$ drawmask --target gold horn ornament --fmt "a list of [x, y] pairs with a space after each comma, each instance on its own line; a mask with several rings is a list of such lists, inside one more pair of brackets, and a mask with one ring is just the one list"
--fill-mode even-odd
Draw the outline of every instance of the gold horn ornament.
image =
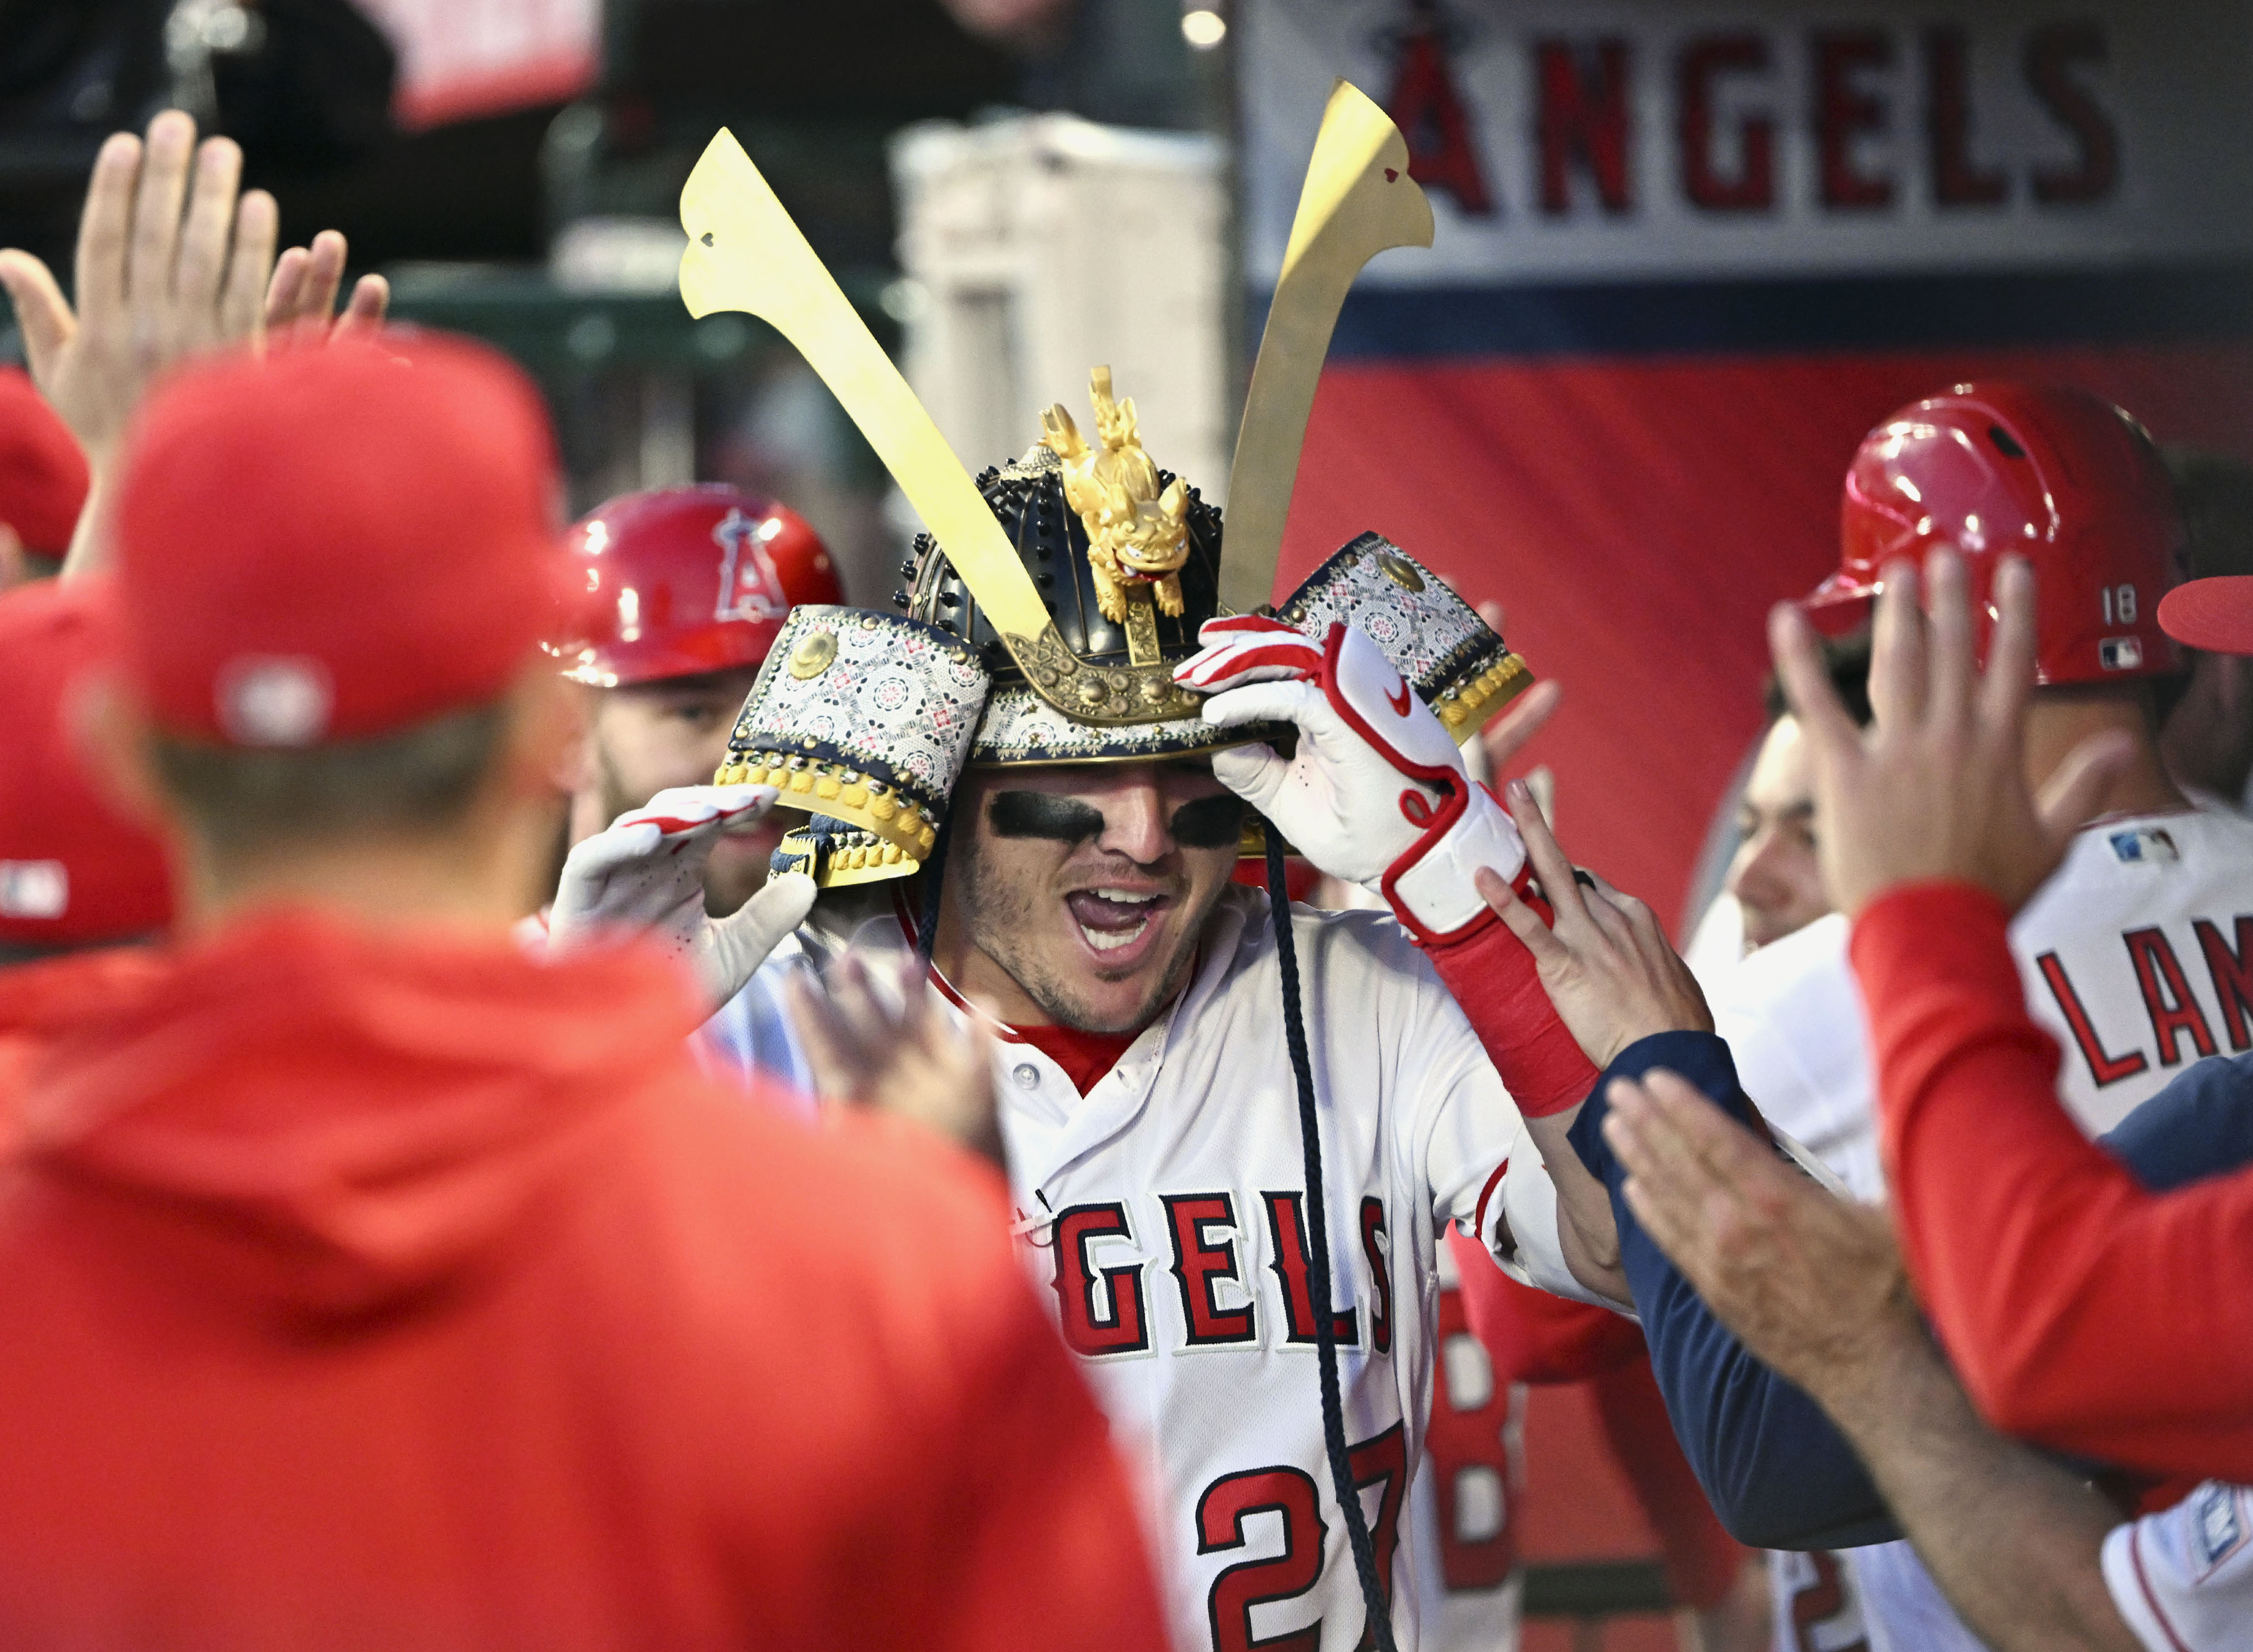
[[689, 242], [680, 264], [680, 295], [693, 317], [729, 310], [759, 317], [790, 340], [835, 396], [924, 523], [1038, 695], [1079, 721], [1110, 725], [1196, 714], [1198, 701], [1174, 684], [1165, 664], [1103, 670], [1081, 662], [1066, 645], [1005, 531], [924, 408], [730, 131], [716, 133], [682, 188], [680, 215]]
[[1342, 79], [1335, 84], [1315, 141], [1251, 380], [1231, 472], [1218, 596], [1226, 610], [1246, 614], [1270, 603], [1290, 500], [1316, 385], [1347, 291], [1368, 259], [1392, 247], [1431, 247], [1435, 227], [1430, 203], [1411, 177], [1406, 142], [1381, 108]]

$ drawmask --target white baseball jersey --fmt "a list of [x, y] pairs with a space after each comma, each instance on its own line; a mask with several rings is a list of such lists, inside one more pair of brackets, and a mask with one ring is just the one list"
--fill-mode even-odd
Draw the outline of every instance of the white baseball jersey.
[[[1002, 1123], [1027, 1262], [1157, 1511], [1154, 1540], [1178, 1643], [1224, 1652], [1300, 1633], [1323, 1652], [1350, 1652], [1366, 1616], [1325, 1455], [1309, 1291], [1304, 1171], [1295, 1087], [1285, 1040], [1280, 974], [1264, 894], [1231, 888], [1207, 924], [1191, 982], [1084, 1098], [1045, 1053], [1018, 1041], [997, 1048]], [[1321, 1117], [1334, 1308], [1348, 1442], [1403, 1649], [1418, 1647], [1430, 1528], [1404, 1516], [1424, 1451], [1436, 1356], [1438, 1237], [1454, 1220], [1494, 1248], [1513, 1191], [1545, 1180], [1510, 1099], [1464, 1017], [1426, 959], [1389, 915], [1294, 910], [1294, 925]], [[908, 944], [891, 894], [882, 887], [828, 896], [779, 958], [789, 967], [822, 962], [845, 945], [895, 955]]]
[[1766, 1557], [1772, 1606], [1772, 1646], [1775, 1652], [1885, 1652], [1865, 1629], [1861, 1608], [1845, 1551], [1768, 1551]]
[[2119, 1614], [2149, 1652], [2253, 1652], [2253, 1488], [2211, 1481], [2200, 1485], [2183, 1503], [2116, 1528], [2108, 1536], [2101, 1551], [2103, 1578]]
[[[2078, 833], [2058, 871], [2014, 920], [2010, 934], [2033, 1015], [2061, 1045], [2059, 1092], [2066, 1107], [2092, 1136], [2110, 1128], [2171, 1080], [2187, 1061], [2253, 1048], [2253, 820], [2229, 806], [2205, 801], [2194, 809], [2096, 822]], [[1848, 921], [1835, 914], [1761, 949], [1706, 984], [1718, 1031], [1729, 1043], [1747, 1093], [1777, 1127], [1800, 1139], [1866, 1201], [1883, 1197], [1873, 1078], [1863, 1017], [1847, 953]], [[1976, 1652], [1983, 1644], [1959, 1622], [1907, 1544], [1848, 1551], [1873, 1647]]]
[[[2010, 932], [2033, 1015], [2061, 1045], [2059, 1092], [2065, 1105], [2092, 1136], [2110, 1129], [2193, 1060], [2253, 1049], [2253, 820], [2228, 806], [2212, 804], [2169, 813], [2100, 821], [2079, 833], [2058, 871], [2014, 920]], [[1810, 1147], [1866, 1199], [1880, 1195], [1873, 1099], [1866, 1034], [1846, 952], [1847, 921], [1834, 915], [1758, 951], [1707, 987], [1719, 1033], [1729, 1042], [1747, 1093], [1770, 1120]]]

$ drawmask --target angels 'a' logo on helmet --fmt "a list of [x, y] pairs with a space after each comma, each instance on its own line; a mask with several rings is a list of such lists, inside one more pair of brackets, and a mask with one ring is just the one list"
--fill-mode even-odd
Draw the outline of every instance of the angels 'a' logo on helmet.
[[748, 517], [741, 509], [732, 508], [713, 529], [712, 538], [722, 548], [715, 619], [759, 622], [780, 620], [791, 608], [764, 540], [775, 531], [774, 523]]

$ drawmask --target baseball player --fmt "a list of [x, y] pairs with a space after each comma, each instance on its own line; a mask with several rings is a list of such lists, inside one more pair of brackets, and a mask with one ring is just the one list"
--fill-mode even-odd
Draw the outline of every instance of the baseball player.
[[[2109, 727], [2132, 739], [2137, 758], [2075, 842], [2062, 867], [2012, 924], [2012, 944], [2035, 1014], [2067, 1050], [2060, 1091], [2084, 1131], [2109, 1129], [2189, 1062], [2253, 1045], [2246, 1021], [2253, 955], [2253, 822], [2213, 800], [2190, 801], [2170, 779], [2159, 750], [2151, 684], [2180, 667], [2175, 647], [2157, 625], [2158, 603], [2178, 578], [2181, 533], [2167, 477], [2148, 440], [2124, 414], [2082, 392], [1998, 383], [1964, 387], [1901, 410], [1864, 441], [1845, 484], [1843, 568], [1810, 600], [1817, 618], [1863, 616], [1885, 562], [1943, 543], [1964, 547], [1983, 604], [1997, 554], [2008, 548], [2030, 558], [2040, 581], [2037, 690], [2029, 715], [2028, 762], [2036, 783], [2047, 781], [2080, 737]], [[1882, 1197], [1872, 1077], [1861, 1007], [1846, 961], [1847, 920], [1832, 915], [1759, 949], [1714, 986], [1712, 1010], [1749, 1092], [1775, 1126], [1810, 1145], [1866, 1201]], [[1870, 1634], [1880, 1644], [1977, 1647], [1950, 1615], [1906, 1544], [1858, 1550], [1852, 1565]]]
[[116, 532], [124, 700], [114, 733], [180, 847], [184, 941], [137, 993], [96, 1008], [45, 1049], [20, 1092], [26, 1140], [6, 1157], [0, 1208], [0, 1643], [33, 1650], [150, 1644], [191, 1652], [354, 1645], [431, 1649], [1079, 1648], [1158, 1652], [1164, 1633], [1133, 1509], [1098, 1413], [999, 1236], [1005, 1205], [989, 1175], [933, 1141], [878, 1120], [814, 1133], [703, 1078], [681, 1045], [699, 1008], [681, 972], [642, 945], [527, 960], [508, 934], [548, 836], [545, 778], [572, 736], [568, 695], [539, 645], [557, 589], [553, 443], [537, 388], [484, 346], [428, 337], [199, 364], [159, 388], [124, 455]]
[[[1162, 716], [1113, 726], [1065, 715], [1009, 663], [973, 588], [927, 547], [911, 600], [924, 622], [846, 610], [800, 610], [737, 729], [740, 764], [821, 789], [854, 822], [806, 851], [833, 889], [778, 958], [800, 972], [927, 948], [939, 991], [994, 1007], [1002, 1132], [1026, 1259], [1150, 1489], [1177, 1635], [1221, 1649], [1296, 1635], [1309, 1647], [1350, 1648], [1372, 1631], [1344, 1509], [1333, 1488], [1316, 1356], [1323, 1329], [1338, 1349], [1341, 1441], [1396, 1642], [1419, 1640], [1418, 1591], [1426, 1537], [1402, 1516], [1423, 1455], [1434, 1349], [1439, 1233], [1452, 1221], [1517, 1260], [1506, 1209], [1529, 1202], [1555, 1234], [1554, 1195], [1518, 1114], [1550, 1120], [1581, 1098], [1593, 1070], [1553, 1020], [1524, 952], [1469, 887], [1473, 866], [1524, 874], [1515, 827], [1488, 792], [1465, 784], [1453, 738], [1365, 633], [1340, 623], [1311, 638], [1281, 620], [1210, 621], [1221, 540], [1218, 514], [1189, 498], [1178, 549], [1183, 614], [1150, 613], [1161, 658], [1142, 672]], [[986, 497], [1027, 575], [1046, 575], [1072, 658], [1105, 671], [1133, 671], [1131, 633], [1105, 619], [1092, 547], [1106, 524], [1071, 505], [1063, 455], [1045, 443], [985, 480]], [[960, 729], [971, 766], [940, 791], [951, 842], [910, 897], [897, 880], [867, 880], [878, 817], [854, 801], [882, 754], [892, 760], [875, 801], [914, 803], [911, 757], [933, 730]], [[1249, 802], [1322, 870], [1381, 891], [1391, 912], [1293, 913], [1284, 954], [1261, 895], [1231, 883]], [[1295, 971], [1318, 1098], [1331, 1309], [1319, 1326], [1305, 1159], [1286, 1019], [1285, 958]], [[1373, 592], [1440, 589], [1404, 555], [1372, 539], [1351, 555]], [[813, 738], [820, 768], [760, 746]], [[960, 684], [980, 663], [994, 680], [982, 707]], [[1284, 727], [1300, 731], [1294, 759], [1273, 748]], [[985, 645], [950, 655], [952, 634]]]
[[[93, 737], [86, 704], [94, 675], [113, 663], [115, 633], [99, 583], [41, 582], [0, 594], [0, 673], [10, 687], [0, 699], [0, 1098], [6, 1098], [38, 1042], [143, 977], [150, 966], [140, 943], [159, 938], [171, 924], [173, 891], [162, 847], [145, 824], [129, 819], [94, 779], [83, 748]], [[13, 1112], [0, 1108], [0, 1144], [13, 1138]]]
[[[1314, 382], [1308, 362], [1270, 366], [1246, 413], [1232, 498], [1254, 520], [1238, 565], [1223, 566], [1220, 515], [1142, 449], [1133, 406], [1094, 374], [1091, 431], [1057, 405], [1022, 458], [970, 482], [732, 138], [720, 135], [684, 189], [682, 291], [693, 314], [736, 307], [781, 318], [930, 525], [901, 615], [799, 608], [739, 720], [713, 807], [736, 785], [780, 785], [820, 817], [780, 852], [830, 891], [778, 959], [807, 975], [857, 958], [927, 958], [939, 992], [991, 1006], [1002, 1137], [1023, 1253], [1147, 1488], [1175, 1635], [1187, 1646], [1417, 1644], [1424, 1533], [1401, 1517], [1425, 1455], [1440, 1233], [1451, 1222], [1563, 1290], [1602, 1262], [1574, 1250], [1608, 1213], [1564, 1147], [1562, 1123], [1594, 1077], [1589, 1056], [1557, 1021], [1524, 949], [1472, 887], [1478, 868], [1527, 882], [1517, 828], [1489, 791], [1468, 783], [1456, 748], [1526, 676], [1521, 661], [1426, 569], [1374, 533], [1349, 545], [1270, 617], [1220, 614], [1222, 582], [1266, 592], [1289, 473], [1248, 475], [1244, 455], [1294, 450]], [[1276, 892], [1283, 839], [1323, 872], [1378, 894], [1390, 912], [1307, 913], [1230, 882], [1250, 824], [1265, 838]], [[589, 924], [649, 908], [672, 875], [663, 827], [636, 841], [582, 843]], [[1418, 203], [1398, 134], [1350, 87], [1336, 94], [1324, 133], [1351, 127], [1373, 143], [1350, 190], [1377, 223]], [[1651, 1007], [1628, 995], [1596, 1046], [1606, 1056]], [[675, 906], [672, 940], [694, 954], [710, 940], [702, 916]], [[1513, 713], [1522, 736], [1554, 701], [1540, 694]], [[1569, 1166], [1561, 1188], [1542, 1168], [1545, 1151]]]
[[[1838, 925], [1819, 867], [1812, 781], [1803, 734], [1777, 682], [1771, 677], [1764, 692], [1768, 722], [1734, 806], [1736, 846], [1726, 869], [1723, 889], [1697, 925], [1683, 954], [1712, 1001], [1731, 1000], [1731, 979], [1743, 967], [1762, 979], [1772, 963], [1754, 963], [1763, 950], [1815, 924]], [[1851, 1564], [1843, 1555], [1826, 1551], [1769, 1551], [1767, 1558], [1774, 1635], [1786, 1652], [1817, 1652], [1866, 1641]], [[1834, 1116], [1803, 1112], [1795, 1122], [1806, 1146], [1832, 1166], [1859, 1156], [1859, 1176], [1873, 1183], [1879, 1175], [1866, 1119], [1855, 1113], [1856, 1085], [1810, 1083], [1809, 1089], [1844, 1093], [1848, 1110]], [[1825, 665], [1848, 714], [1865, 725], [1869, 720], [1867, 635], [1858, 633], [1825, 645]], [[1862, 1052], [1850, 1044], [1834, 1058], [1848, 1064], [1860, 1061]], [[1761, 989], [1749, 986], [1741, 996], [1754, 998]]]
[[[2077, 1469], [2052, 1462], [1983, 1423], [1932, 1342], [1902, 1275], [1901, 1257], [1883, 1214], [1822, 1191], [1723, 1116], [1754, 1117], [1739, 1088], [1694, 1047], [1711, 1035], [1677, 1032], [1668, 1064], [1697, 1074], [1705, 1098], [1669, 1076], [1615, 1091], [1606, 1134], [1636, 1181], [1636, 1209], [1716, 1311], [1772, 1370], [1817, 1398], [1870, 1469], [1889, 1507], [1991, 1652], [2240, 1652], [2253, 1619], [2253, 1498], [2243, 1488], [2208, 1481], [2159, 1512], [2130, 1520]], [[2209, 1063], [2178, 1081], [2102, 1144], [2146, 1188], [2158, 1192], [2239, 1168], [2253, 1154], [2253, 1120], [2240, 1105], [2220, 1115], [2208, 1104], [2241, 1090], [2243, 1061]], [[1922, 1647], [1964, 1642], [1971, 1635], [1936, 1594], [1938, 1615], [1883, 1624], [1884, 1645]]]
[[[831, 555], [812, 527], [791, 508], [721, 483], [630, 493], [605, 503], [575, 526], [566, 542], [587, 596], [575, 632], [552, 645], [568, 677], [594, 690], [582, 775], [570, 807], [574, 842], [650, 805], [661, 791], [705, 784], [724, 760], [734, 720], [792, 605], [843, 601]], [[696, 1047], [722, 1069], [746, 1074], [764, 1070], [790, 1081], [794, 1093], [807, 1091], [809, 1078], [779, 1003], [755, 975], [700, 1031]], [[774, 847], [801, 812], [782, 807], [755, 816], [740, 831], [716, 830], [699, 839], [704, 910], [715, 918], [738, 913], [766, 882]]]

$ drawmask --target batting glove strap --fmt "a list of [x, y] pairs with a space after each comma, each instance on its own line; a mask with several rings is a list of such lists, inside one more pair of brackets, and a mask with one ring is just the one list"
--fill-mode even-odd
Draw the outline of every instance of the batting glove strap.
[[1516, 825], [1483, 785], [1466, 784], [1464, 791], [1448, 800], [1426, 836], [1386, 870], [1376, 889], [1419, 942], [1428, 947], [1456, 942], [1499, 920], [1477, 891], [1474, 876], [1480, 868], [1492, 868], [1523, 897], [1531, 883], [1530, 868]]

